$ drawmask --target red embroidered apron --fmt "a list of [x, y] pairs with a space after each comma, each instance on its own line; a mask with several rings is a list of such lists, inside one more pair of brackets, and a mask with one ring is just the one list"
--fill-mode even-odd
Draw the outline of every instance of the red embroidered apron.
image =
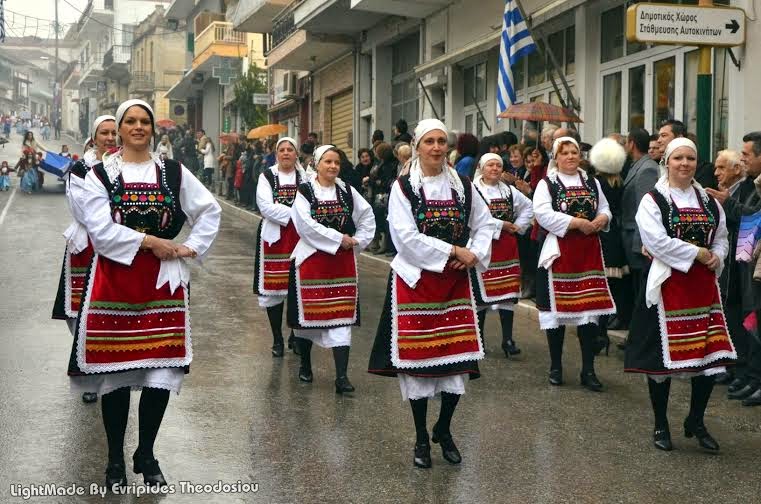
[[69, 318], [76, 318], [79, 312], [82, 298], [84, 291], [87, 272], [92, 262], [94, 250], [88, 239], [88, 246], [83, 250], [77, 254], [71, 254], [67, 248], [65, 260], [66, 261], [65, 270], [65, 305], [66, 313]]
[[[298, 234], [293, 224], [290, 220], [288, 225], [280, 228], [280, 239], [271, 245], [259, 236], [260, 245], [257, 277], [258, 281], [257, 292], [264, 296], [286, 296], [288, 292], [289, 270], [291, 261], [290, 257], [299, 240]], [[298, 185], [281, 185], [278, 176], [274, 175], [268, 179], [273, 187], [273, 201], [291, 207], [296, 195]], [[299, 179], [297, 173], [297, 184]]]

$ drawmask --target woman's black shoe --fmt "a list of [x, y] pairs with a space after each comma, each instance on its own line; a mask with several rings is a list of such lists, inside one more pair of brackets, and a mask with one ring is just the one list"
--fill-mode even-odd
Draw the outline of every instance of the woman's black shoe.
[[284, 353], [284, 346], [282, 342], [274, 344], [271, 348], [271, 350], [273, 357], [283, 357]]
[[580, 374], [581, 385], [587, 389], [592, 391], [599, 392], [603, 391], [603, 386], [596, 376], [594, 372], [584, 372]]
[[166, 486], [167, 483], [160, 469], [158, 462], [155, 458], [149, 459], [142, 457], [137, 451], [133, 456], [133, 471], [137, 474], [143, 474], [143, 479], [145, 484], [151, 486]]
[[113, 486], [117, 485], [124, 488], [128, 483], [126, 473], [125, 463], [121, 461], [114, 463], [109, 462], [105, 472], [106, 476], [106, 485], [107, 489], [113, 492]]
[[346, 393], [350, 393], [355, 391], [355, 387], [349, 382], [348, 377], [344, 376], [336, 379], [335, 381], [336, 393], [341, 394]]
[[452, 464], [457, 464], [461, 463], [462, 459], [461, 455], [453, 441], [451, 433], [442, 434], [437, 432], [437, 425], [434, 424], [431, 441], [434, 443], [440, 443], [441, 445], [443, 458]]
[[295, 337], [292, 333], [288, 338], [287, 343], [288, 349], [292, 349], [294, 354], [296, 355], [300, 355], [300, 351], [299, 346], [295, 341]]
[[705, 449], [714, 452], [719, 451], [719, 445], [715, 440], [708, 432], [705, 426], [702, 422], [698, 424], [694, 422], [689, 418], [687, 418], [684, 423], [685, 438], [697, 437], [700, 446]]
[[414, 450], [414, 454], [413, 463], [415, 467], [422, 468], [431, 468], [432, 465], [430, 453], [431, 448], [429, 443], [416, 443]]
[[310, 383], [313, 381], [313, 374], [311, 370], [312, 369], [305, 369], [301, 366], [299, 369], [298, 377], [300, 381]]
[[673, 447], [669, 430], [668, 427], [664, 429], [654, 429], [653, 439], [654, 445], [657, 449], [665, 451], [672, 451]]
[[97, 402], [97, 397], [98, 399], [97, 393], [91, 392], [87, 392], [83, 393], [82, 398], [83, 402], [88, 404], [92, 403]]
[[549, 383], [554, 386], [559, 386], [563, 384], [562, 369], [551, 369], [549, 373]]
[[505, 353], [506, 357], [517, 355], [521, 353], [521, 350], [517, 346], [514, 341], [515, 340], [510, 339], [503, 343], [502, 348]]

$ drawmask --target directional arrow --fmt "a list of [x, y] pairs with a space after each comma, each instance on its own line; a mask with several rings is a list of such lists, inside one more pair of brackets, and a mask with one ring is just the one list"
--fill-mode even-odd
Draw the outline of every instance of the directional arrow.
[[726, 24], [725, 27], [726, 29], [731, 30], [732, 35], [733, 34], [737, 32], [739, 30], [740, 26], [737, 20], [733, 19], [732, 19], [730, 24]]

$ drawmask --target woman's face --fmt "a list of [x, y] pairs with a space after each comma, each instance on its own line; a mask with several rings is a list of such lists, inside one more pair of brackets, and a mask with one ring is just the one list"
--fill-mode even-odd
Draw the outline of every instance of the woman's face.
[[485, 182], [490, 185], [495, 185], [500, 180], [503, 170], [503, 163], [495, 159], [491, 159], [485, 163], [482, 169], [482, 177]]
[[34, 139], [33, 134], [31, 131], [27, 131], [26, 135], [25, 136], [25, 140], [32, 140]]
[[510, 164], [515, 168], [520, 168], [523, 164], [523, 157], [519, 150], [514, 150], [510, 152]]
[[137, 150], [144, 150], [148, 148], [153, 134], [153, 129], [150, 116], [146, 110], [139, 106], [135, 105], [127, 109], [118, 130], [122, 142], [125, 147]]
[[109, 120], [103, 122], [97, 127], [95, 138], [95, 145], [99, 153], [102, 154], [116, 146], [116, 140], [117, 134], [115, 121]]
[[682, 188], [689, 187], [694, 177], [697, 166], [697, 154], [689, 147], [684, 146], [676, 149], [671, 155], [668, 160], [668, 176], [670, 185]]
[[424, 135], [417, 144], [417, 150], [420, 158], [420, 162], [425, 166], [432, 167], [442, 167], [448, 148], [446, 132], [439, 130], [432, 130]]
[[556, 162], [560, 172], [566, 174], [575, 174], [578, 168], [580, 161], [580, 154], [578, 148], [573, 144], [569, 142], [561, 145], [556, 156]]
[[276, 156], [279, 167], [288, 170], [292, 169], [295, 165], [297, 158], [297, 153], [295, 147], [288, 141], [283, 141], [277, 148]]
[[316, 169], [317, 169], [318, 178], [322, 185], [330, 185], [334, 184], [340, 170], [340, 158], [337, 152], [329, 151], [324, 153], [319, 162]]
[[496, 145], [491, 145], [489, 149], [490, 151], [490, 153], [497, 153], [497, 155], [500, 151], [500, 147]]
[[369, 166], [371, 163], [371, 157], [369, 153], [370, 152], [363, 152], [360, 157], [360, 163], [365, 166]]

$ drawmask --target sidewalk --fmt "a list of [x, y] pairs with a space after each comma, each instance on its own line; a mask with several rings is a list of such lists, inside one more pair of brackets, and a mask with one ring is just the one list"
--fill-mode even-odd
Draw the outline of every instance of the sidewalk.
[[[252, 224], [258, 224], [261, 219], [261, 216], [253, 212], [237, 206], [222, 197], [215, 195], [215, 197], [222, 206], [224, 210], [229, 211], [245, 221]], [[516, 306], [515, 313], [519, 316], [525, 317], [538, 323], [538, 310], [532, 300], [522, 299]], [[627, 331], [615, 330], [609, 330], [608, 333], [613, 346], [620, 342], [626, 341]], [[360, 255], [365, 258], [371, 260], [376, 261], [390, 265], [391, 261], [383, 256], [377, 256], [363, 251]]]

